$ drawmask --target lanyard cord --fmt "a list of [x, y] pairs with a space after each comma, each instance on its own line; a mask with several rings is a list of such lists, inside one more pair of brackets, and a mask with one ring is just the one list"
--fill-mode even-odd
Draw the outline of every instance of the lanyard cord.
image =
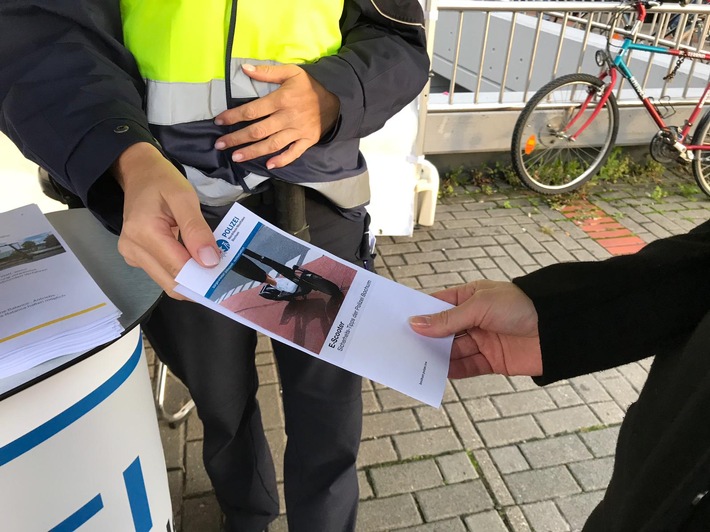
[[225, 76], [226, 100], [226, 107], [229, 108], [231, 104], [232, 97], [231, 88], [231, 60], [236, 22], [237, 0], [232, 0], [231, 7], [229, 30], [227, 38], [227, 42], [225, 64]]

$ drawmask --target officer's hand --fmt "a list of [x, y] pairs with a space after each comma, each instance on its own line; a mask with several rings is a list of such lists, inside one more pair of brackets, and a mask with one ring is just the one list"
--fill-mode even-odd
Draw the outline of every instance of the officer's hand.
[[533, 303], [523, 291], [512, 283], [482, 280], [439, 292], [432, 295], [457, 306], [441, 313], [425, 316], [410, 317], [410, 325], [417, 333], [431, 337], [444, 337], [452, 334], [456, 335], [452, 346], [449, 378], [461, 378], [493, 373], [508, 375], [522, 375], [537, 376], [542, 374], [542, 361], [537, 323], [538, 316]]
[[287, 150], [267, 160], [267, 169], [283, 167], [297, 159], [310, 147], [317, 143], [324, 134], [333, 127], [339, 115], [339, 99], [299, 67], [289, 65], [261, 66], [243, 65], [242, 69], [247, 75], [255, 80], [280, 84], [279, 88], [265, 96], [238, 107], [227, 110], [215, 117], [215, 123], [232, 125], [241, 122], [263, 119], [240, 130], [220, 137], [214, 146], [219, 150], [253, 143], [233, 152], [232, 159], [238, 162], [277, 152], [288, 146]]
[[[185, 299], [173, 291], [176, 285], [174, 279], [183, 266], [191, 256], [201, 264], [208, 267], [218, 265], [219, 255], [212, 232], [201, 214], [198, 198], [192, 187], [180, 172], [154, 147], [147, 143], [140, 143], [132, 146], [122, 153], [112, 167], [114, 176], [124, 190], [125, 198], [122, 229], [118, 243], [119, 251], [129, 265], [141, 268], [173, 298]], [[183, 242], [178, 241], [179, 234]]]

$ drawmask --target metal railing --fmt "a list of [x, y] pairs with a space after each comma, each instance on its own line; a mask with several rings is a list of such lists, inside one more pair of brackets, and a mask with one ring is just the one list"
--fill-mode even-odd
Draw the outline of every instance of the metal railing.
[[[625, 23], [633, 13], [630, 7], [615, 1], [524, 1], [427, 0], [427, 32], [433, 75], [422, 96], [419, 119], [418, 154], [464, 151], [495, 151], [505, 145], [515, 117], [536, 90], [559, 75], [575, 72], [598, 73], [593, 52], [606, 46], [609, 31], [619, 43], [628, 33]], [[685, 61], [671, 82], [663, 79], [676, 65], [676, 57], [634, 52], [627, 62], [648, 95], [671, 108], [696, 102], [710, 75], [710, 66], [693, 60]], [[710, 49], [707, 39], [710, 31], [710, 5], [692, 4], [667, 4], [649, 9], [647, 20], [637, 36], [637, 42], [665, 46], [676, 46], [690, 50]], [[620, 107], [640, 109], [641, 103], [627, 84], [620, 82], [616, 94]], [[487, 142], [485, 136], [475, 135], [468, 144], [461, 138], [470, 132], [473, 123], [480, 129], [492, 132]], [[609, 26], [618, 10], [623, 10], [614, 27]], [[621, 143], [635, 142], [622, 136]]]

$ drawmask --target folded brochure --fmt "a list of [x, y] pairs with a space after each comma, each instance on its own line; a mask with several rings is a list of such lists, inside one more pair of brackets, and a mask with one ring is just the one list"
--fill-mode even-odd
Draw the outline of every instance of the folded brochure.
[[423, 337], [410, 330], [408, 319], [410, 315], [435, 313], [450, 307], [448, 303], [394, 282], [343, 260], [321, 249], [299, 240], [268, 223], [239, 204], [235, 204], [214, 232], [221, 255], [220, 263], [215, 268], [204, 268], [191, 258], [177, 276], [177, 292], [263, 334], [337, 366], [392, 388], [432, 406], [439, 407], [443, 396], [449, 364], [452, 337], [437, 339]]
[[123, 330], [118, 320], [121, 313], [97, 285], [63, 239], [36, 205], [29, 205], [0, 214], [0, 378], [8, 377], [60, 356], [83, 352], [118, 338]]

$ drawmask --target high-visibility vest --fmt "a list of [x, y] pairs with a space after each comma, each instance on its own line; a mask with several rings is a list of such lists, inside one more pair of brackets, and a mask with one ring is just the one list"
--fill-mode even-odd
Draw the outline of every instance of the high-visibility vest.
[[[240, 65], [254, 64], [310, 63], [324, 56], [336, 54], [341, 46], [340, 18], [343, 12], [344, 0], [272, 0], [268, 2], [251, 0], [121, 0], [124, 43], [134, 56], [146, 84], [146, 113], [151, 126], [165, 127], [178, 126], [212, 119], [227, 108], [227, 74], [232, 98], [248, 99], [263, 96], [274, 90], [279, 85], [255, 81], [244, 74]], [[335, 176], [337, 183], [305, 182], [300, 183], [320, 190], [341, 206], [347, 208], [366, 202], [369, 196], [367, 171], [355, 176], [347, 176], [344, 181]], [[224, 187], [196, 175], [192, 167], [186, 166], [188, 178], [202, 184], [219, 190], [212, 195], [219, 196]], [[170, 153], [180, 159], [182, 154]], [[332, 189], [331, 195], [323, 187]], [[236, 3], [236, 14], [231, 11]]]

